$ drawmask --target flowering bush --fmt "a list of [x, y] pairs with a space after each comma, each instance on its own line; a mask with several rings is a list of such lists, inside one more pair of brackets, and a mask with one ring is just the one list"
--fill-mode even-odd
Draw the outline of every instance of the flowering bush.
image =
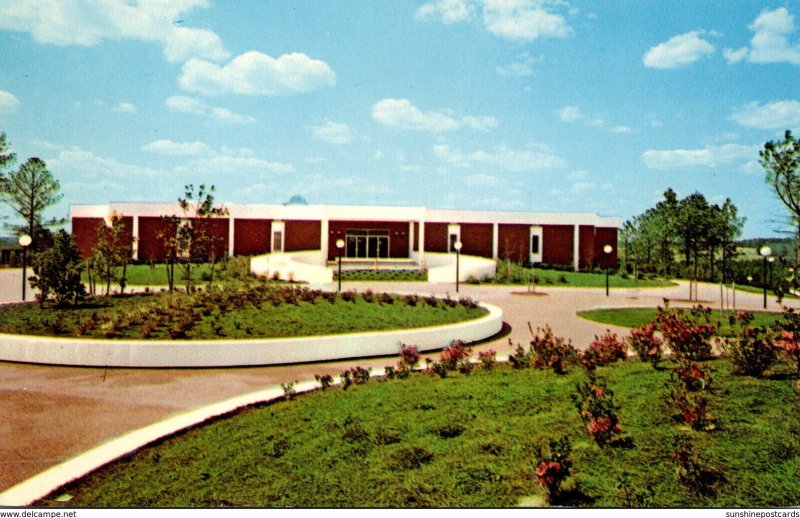
[[332, 376], [328, 374], [322, 375], [316, 374], [315, 379], [320, 385], [322, 390], [325, 390], [330, 387], [334, 380]]
[[537, 368], [552, 368], [556, 374], [564, 374], [566, 365], [576, 362], [577, 355], [577, 351], [572, 344], [561, 337], [556, 337], [549, 325], [543, 329], [538, 327], [533, 339], [530, 343], [530, 350], [533, 354], [533, 366]]
[[399, 364], [408, 368], [412, 369], [418, 365], [420, 360], [421, 355], [418, 350], [417, 346], [404, 346], [400, 352], [400, 360]]
[[572, 463], [569, 458], [572, 448], [569, 438], [565, 436], [558, 440], [549, 439], [549, 451], [545, 454], [540, 446], [537, 452], [539, 460], [536, 466], [535, 473], [539, 484], [545, 491], [548, 503], [552, 503], [558, 495], [561, 485], [570, 474], [570, 470]]
[[685, 359], [678, 359], [676, 365], [673, 369], [670, 376], [670, 389], [667, 395], [667, 399], [675, 409], [680, 420], [697, 430], [709, 430], [712, 426], [712, 421], [710, 417], [708, 405], [708, 393], [711, 388], [712, 379], [709, 372], [698, 364]]
[[712, 357], [712, 348], [710, 340], [716, 333], [717, 327], [708, 321], [710, 309], [697, 306], [687, 315], [682, 309], [659, 308], [659, 312], [655, 320], [656, 325], [661, 332], [673, 353], [678, 357], [685, 357], [692, 360], [703, 360]]
[[783, 319], [778, 325], [779, 329], [782, 331], [779, 338], [775, 343], [786, 360], [795, 367], [797, 376], [800, 380], [800, 314], [792, 308], [784, 308]]
[[663, 340], [655, 335], [657, 328], [656, 323], [650, 323], [639, 328], [631, 330], [629, 337], [626, 340], [628, 344], [637, 354], [642, 362], [649, 362], [655, 369], [663, 354]]
[[579, 362], [590, 371], [595, 369], [598, 366], [602, 366], [627, 357], [627, 348], [625, 344], [617, 338], [617, 334], [607, 331], [606, 334], [599, 337], [595, 334], [595, 339], [590, 343], [588, 348], [579, 355]]
[[616, 435], [622, 433], [619, 425], [619, 419], [617, 415], [618, 407], [613, 398], [613, 394], [602, 381], [597, 380], [594, 376], [590, 376], [588, 381], [576, 385], [576, 393], [570, 395], [579, 413], [581, 419], [595, 442], [601, 446], [607, 444]]
[[467, 347], [465, 343], [459, 340], [451, 342], [449, 346], [442, 350], [440, 357], [440, 361], [447, 370], [454, 370], [460, 367], [466, 362], [468, 363], [472, 351]]
[[726, 355], [729, 356], [734, 366], [735, 372], [756, 377], [762, 377], [764, 372], [777, 362], [779, 350], [773, 339], [763, 327], [754, 329], [745, 327], [741, 331], [740, 337], [726, 341]]
[[340, 376], [342, 381], [342, 385], [343, 389], [347, 389], [352, 385], [360, 385], [368, 383], [370, 378], [370, 374], [368, 370], [356, 365], [356, 367], [343, 371]]

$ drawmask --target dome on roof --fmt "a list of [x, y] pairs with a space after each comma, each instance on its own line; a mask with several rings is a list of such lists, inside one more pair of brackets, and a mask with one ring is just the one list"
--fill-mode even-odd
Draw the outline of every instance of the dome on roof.
[[285, 203], [285, 205], [308, 205], [308, 203], [306, 199], [302, 195], [296, 194], [291, 197], [288, 202]]

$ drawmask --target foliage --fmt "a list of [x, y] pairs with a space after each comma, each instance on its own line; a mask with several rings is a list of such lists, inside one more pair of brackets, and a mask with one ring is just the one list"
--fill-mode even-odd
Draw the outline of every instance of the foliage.
[[[731, 475], [716, 483], [714, 496], [699, 495], [685, 487], [676, 474], [677, 463], [670, 461], [677, 426], [653, 395], [661, 392], [668, 373], [638, 362], [618, 362], [599, 369], [617, 399], [625, 402], [624, 429], [634, 447], [599, 449], [575, 433], [582, 424], [568, 395], [585, 374], [576, 368], [563, 377], [535, 369], [515, 370], [502, 363], [477, 377], [453, 374], [443, 381], [416, 374], [401, 383], [374, 383], [345, 392], [338, 388], [308, 392], [292, 401], [251, 407], [141, 448], [34, 504], [61, 507], [196, 507], [405, 508], [428, 507], [510, 509], [532, 494], [544, 495], [535, 475], [537, 444], [547, 448], [549, 438], [572, 437], [571, 472], [555, 505], [608, 508], [639, 506], [666, 508], [771, 508], [800, 506], [800, 482], [795, 476], [800, 458], [800, 417], [792, 384], [783, 379], [744, 378], [731, 375], [729, 360], [711, 360], [719, 393], [728, 395], [716, 406], [720, 419], [731, 426], [716, 434], [691, 433], [694, 450]], [[352, 443], [344, 439], [348, 416], [364, 430], [366, 439]], [[466, 429], [460, 436], [444, 440], [435, 432], [450, 423], [462, 424]], [[64, 491], [74, 496], [69, 503], [55, 501]], [[625, 474], [627, 494], [620, 490], [620, 474]]]
[[214, 218], [225, 216], [229, 213], [226, 207], [214, 204], [215, 185], [208, 188], [201, 184], [197, 190], [191, 184], [185, 186], [184, 197], [177, 199], [182, 212], [181, 216], [174, 215], [163, 218], [168, 225], [169, 230], [157, 233], [166, 256], [170, 292], [174, 289], [174, 263], [182, 270], [187, 290], [191, 290], [193, 283], [193, 270], [195, 263], [201, 260], [207, 260], [211, 266], [209, 283], [213, 280], [214, 266], [218, 257], [227, 255], [227, 244], [214, 234], [209, 222]]
[[780, 332], [779, 339], [775, 342], [788, 363], [794, 365], [797, 378], [800, 380], [800, 313], [794, 309], [789, 307], [785, 307], [782, 320], [778, 323], [777, 327]]
[[[64, 195], [59, 193], [60, 184], [47, 169], [45, 162], [38, 158], [34, 157], [29, 159], [15, 171], [4, 174], [0, 169], [0, 200], [4, 201], [23, 222], [23, 224], [12, 227], [16, 235], [27, 234], [33, 238], [31, 246], [33, 250], [43, 249], [44, 242], [50, 236], [47, 227], [63, 225], [64, 220], [55, 218], [46, 221], [42, 221], [42, 213], [47, 207], [57, 204]], [[0, 156], [8, 156], [4, 151], [0, 145]], [[1, 143], [5, 146], [5, 137]], [[11, 162], [6, 158], [6, 163]]]
[[670, 380], [668, 384], [667, 400], [671, 403], [676, 412], [679, 419], [696, 430], [708, 430], [712, 428], [712, 420], [710, 416], [708, 395], [711, 389], [712, 379], [709, 372], [702, 366], [685, 358], [677, 358], [674, 366], [670, 374]]
[[497, 361], [497, 352], [493, 349], [489, 349], [478, 353], [478, 357], [481, 365], [484, 370], [491, 370], [496, 365]]
[[710, 323], [710, 317], [711, 309], [696, 306], [688, 313], [681, 309], [670, 309], [667, 305], [664, 309], [660, 308], [655, 322], [674, 355], [694, 360], [703, 360], [712, 357], [712, 346], [710, 340], [716, 333], [716, 326]]
[[333, 383], [333, 378], [330, 374], [320, 375], [315, 375], [315, 379], [320, 385], [320, 389], [324, 390], [328, 389]]
[[85, 287], [81, 281], [81, 260], [80, 253], [71, 235], [62, 230], [56, 233], [53, 246], [49, 249], [37, 254], [33, 266], [35, 275], [30, 278], [31, 286], [39, 290], [37, 296], [41, 305], [52, 296], [59, 307], [69, 303], [75, 304], [84, 298], [86, 294]]
[[89, 281], [90, 291], [92, 295], [96, 294], [94, 272], [106, 283], [105, 294], [109, 294], [112, 281], [118, 282], [120, 289], [120, 293], [124, 293], [127, 282], [127, 267], [133, 253], [133, 240], [126, 237], [126, 230], [122, 216], [113, 213], [110, 218], [110, 225], [100, 224], [97, 229], [97, 239], [90, 258], [87, 262], [87, 269], [89, 273]]
[[[58, 319], [61, 323], [57, 334], [61, 336], [111, 337], [137, 339], [164, 339], [185, 337], [190, 339], [255, 338], [306, 336], [440, 325], [480, 317], [486, 310], [461, 307], [433, 309], [424, 305], [413, 307], [402, 304], [385, 305], [367, 304], [362, 301], [346, 304], [334, 293], [333, 303], [321, 303], [323, 292], [307, 288], [262, 282], [246, 285], [235, 284], [187, 293], [183, 292], [129, 295], [122, 297], [96, 297], [74, 307], [52, 308], [42, 312], [23, 304], [0, 306], [0, 332], [45, 335], [53, 334], [49, 320]], [[66, 263], [59, 263], [57, 271]]]
[[764, 148], [759, 152], [760, 162], [766, 174], [766, 181], [771, 187], [781, 202], [789, 211], [791, 220], [795, 228], [795, 238], [800, 237], [800, 144], [788, 129], [782, 140], [769, 141], [764, 144]]
[[576, 361], [577, 356], [577, 352], [570, 340], [566, 340], [562, 337], [556, 337], [548, 324], [543, 328], [538, 328], [530, 344], [529, 352], [532, 353], [532, 365], [537, 368], [552, 368], [556, 374], [563, 374], [567, 365]]
[[772, 334], [765, 327], [755, 328], [748, 326], [753, 319], [752, 313], [740, 312], [734, 319], [740, 323], [740, 334], [737, 338], [728, 339], [725, 344], [725, 354], [730, 357], [737, 373], [751, 376], [760, 377], [778, 361], [778, 349]]
[[578, 411], [580, 418], [594, 441], [601, 446], [608, 444], [614, 436], [622, 433], [619, 424], [619, 418], [617, 414], [619, 408], [614, 399], [613, 392], [609, 390], [604, 381], [598, 379], [591, 374], [588, 380], [577, 384], [575, 393], [570, 396]]
[[623, 360], [627, 358], [627, 346], [623, 341], [619, 340], [616, 334], [607, 329], [606, 333], [600, 336], [595, 335], [594, 340], [589, 344], [588, 348], [580, 353], [579, 358], [579, 362], [589, 370], [595, 370], [597, 366], [603, 366], [618, 360]]
[[545, 491], [548, 502], [552, 504], [557, 498], [562, 484], [570, 475], [570, 471], [572, 464], [570, 457], [572, 450], [572, 445], [568, 436], [564, 436], [557, 440], [549, 439], [548, 443], [549, 448], [545, 451], [541, 446], [537, 447], [538, 464], [537, 462], [535, 472], [539, 484]]
[[655, 323], [652, 322], [639, 328], [631, 330], [630, 334], [626, 339], [627, 344], [635, 351], [642, 362], [648, 362], [655, 368], [656, 368], [663, 354], [663, 340], [655, 334], [657, 327]]
[[690, 437], [684, 434], [679, 434], [674, 440], [674, 450], [669, 459], [676, 465], [676, 472], [679, 480], [695, 494], [705, 496], [713, 495], [715, 491], [715, 485], [720, 479], [720, 473], [715, 469], [711, 467], [707, 459], [697, 451]]

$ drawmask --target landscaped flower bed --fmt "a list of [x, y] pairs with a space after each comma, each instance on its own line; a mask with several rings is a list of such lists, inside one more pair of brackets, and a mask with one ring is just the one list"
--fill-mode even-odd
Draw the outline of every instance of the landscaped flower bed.
[[361, 294], [351, 291], [337, 293], [283, 285], [256, 284], [251, 286], [227, 289], [217, 288], [191, 293], [164, 293], [94, 298], [76, 306], [40, 308], [36, 303], [0, 306], [0, 333], [48, 336], [121, 339], [239, 339], [308, 336], [422, 327], [448, 324], [481, 317], [487, 312], [470, 299], [403, 296], [368, 291]]

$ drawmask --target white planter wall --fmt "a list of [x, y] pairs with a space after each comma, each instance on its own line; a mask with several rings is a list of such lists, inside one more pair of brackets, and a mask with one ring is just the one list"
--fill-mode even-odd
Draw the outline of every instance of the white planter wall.
[[490, 313], [478, 319], [442, 326], [390, 331], [384, 331], [314, 337], [240, 340], [174, 341], [76, 339], [0, 334], [0, 360], [4, 361], [59, 365], [105, 367], [215, 367], [271, 365], [323, 361], [352, 358], [396, 355], [403, 345], [415, 345], [422, 351], [441, 349], [455, 339], [471, 342], [490, 337], [499, 332], [502, 326], [502, 310], [494, 305], [482, 304]]

